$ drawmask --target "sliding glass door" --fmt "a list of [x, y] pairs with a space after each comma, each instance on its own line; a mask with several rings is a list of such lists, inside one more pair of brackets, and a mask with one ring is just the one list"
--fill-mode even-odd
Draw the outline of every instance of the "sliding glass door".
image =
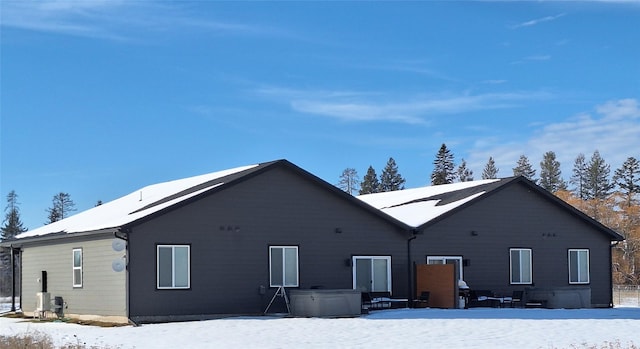
[[391, 256], [354, 256], [352, 261], [353, 263], [353, 285], [354, 289], [370, 292], [391, 292]]

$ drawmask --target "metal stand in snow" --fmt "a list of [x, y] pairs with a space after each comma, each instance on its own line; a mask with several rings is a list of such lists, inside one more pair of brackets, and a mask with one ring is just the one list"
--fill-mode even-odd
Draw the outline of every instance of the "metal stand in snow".
[[290, 307], [289, 300], [287, 296], [286, 291], [284, 286], [279, 286], [279, 287], [269, 303], [265, 310], [263, 314], [267, 315], [267, 313], [277, 296], [283, 297], [284, 300], [286, 305], [287, 311], [287, 313], [290, 313]]

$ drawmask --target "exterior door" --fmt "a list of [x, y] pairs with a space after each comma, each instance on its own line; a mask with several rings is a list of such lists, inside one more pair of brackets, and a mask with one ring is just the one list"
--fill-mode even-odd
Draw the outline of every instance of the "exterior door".
[[391, 256], [353, 256], [353, 287], [356, 289], [368, 292], [391, 292]]

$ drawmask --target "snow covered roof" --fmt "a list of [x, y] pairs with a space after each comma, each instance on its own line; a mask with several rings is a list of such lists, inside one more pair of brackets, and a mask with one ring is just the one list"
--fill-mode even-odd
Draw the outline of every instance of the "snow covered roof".
[[523, 177], [519, 176], [499, 179], [482, 180], [432, 186], [388, 192], [356, 196], [357, 198], [411, 227], [418, 228], [469, 202], [495, 191], [500, 188], [513, 183], [522, 183], [568, 211], [587, 221], [601, 231], [605, 233], [614, 241], [623, 241], [624, 237], [567, 203], [541, 187]]
[[122, 197], [95, 207], [64, 219], [18, 235], [14, 238], [19, 239], [40, 236], [55, 233], [71, 233], [113, 229], [132, 222], [221, 185], [226, 177], [255, 168], [261, 165], [250, 165], [172, 181], [147, 186]]
[[484, 194], [500, 184], [504, 179], [490, 179], [432, 186], [356, 196], [357, 198], [408, 225], [414, 227], [418, 227]]
[[64, 219], [18, 235], [14, 239], [33, 238], [37, 239], [41, 236], [52, 234], [76, 233], [114, 230], [230, 182], [275, 164], [281, 164], [300, 172], [373, 213], [405, 229], [418, 228], [469, 202], [510, 183], [523, 182], [558, 204], [590, 222], [616, 240], [623, 240], [623, 237], [531, 182], [521, 177], [473, 181], [364, 195], [354, 198], [341, 190], [285, 160], [279, 160], [270, 162], [240, 167], [182, 179], [147, 186], [122, 197]]

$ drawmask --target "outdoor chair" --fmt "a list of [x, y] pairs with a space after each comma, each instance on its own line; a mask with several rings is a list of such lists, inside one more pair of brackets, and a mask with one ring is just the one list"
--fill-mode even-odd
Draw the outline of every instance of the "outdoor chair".
[[414, 307], [421, 308], [425, 308], [429, 306], [429, 302], [430, 292], [428, 291], [422, 291], [420, 296], [416, 299], [413, 301], [414, 305]]
[[506, 307], [508, 303], [511, 308], [515, 307], [517, 303], [520, 306], [522, 306], [522, 302], [523, 296], [524, 291], [513, 291], [513, 292], [511, 297], [505, 297], [503, 302]]
[[370, 297], [374, 306], [374, 308], [378, 308], [382, 309], [387, 308], [391, 308], [392, 301], [391, 298], [391, 293], [387, 291], [379, 291], [377, 292], [373, 291], [375, 292], [370, 292]]

